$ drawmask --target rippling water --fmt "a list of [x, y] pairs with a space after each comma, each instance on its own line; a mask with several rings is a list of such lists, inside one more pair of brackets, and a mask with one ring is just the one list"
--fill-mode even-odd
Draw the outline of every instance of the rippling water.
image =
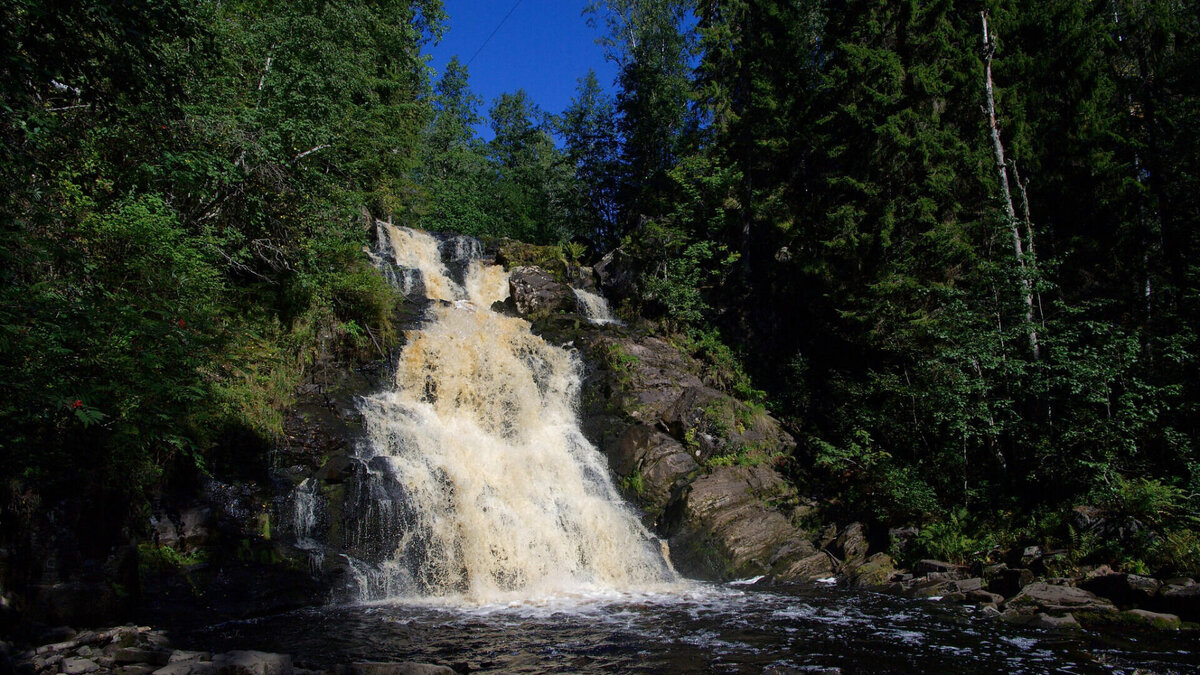
[[418, 604], [371, 603], [317, 608], [249, 621], [225, 623], [176, 637], [176, 642], [217, 650], [254, 649], [292, 653], [298, 666], [325, 667], [356, 661], [421, 661], [448, 665], [462, 672], [531, 673], [590, 672], [811, 672], [840, 667], [844, 672], [1161, 673], [1200, 672], [1200, 652], [1194, 635], [1175, 633], [1063, 633], [1011, 626], [984, 618], [973, 608], [857, 591], [793, 586], [769, 588], [691, 584], [659, 593], [598, 593], [501, 604], [455, 606], [431, 601]]

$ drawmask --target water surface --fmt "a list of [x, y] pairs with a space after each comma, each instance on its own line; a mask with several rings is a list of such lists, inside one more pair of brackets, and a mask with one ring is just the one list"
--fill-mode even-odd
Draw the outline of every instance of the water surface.
[[216, 650], [255, 649], [292, 653], [298, 666], [327, 667], [357, 661], [419, 661], [448, 665], [462, 672], [509, 673], [610, 672], [714, 672], [718, 673], [815, 672], [834, 667], [846, 672], [947, 673], [1187, 673], [1200, 671], [1200, 652], [1194, 635], [1175, 633], [1135, 633], [1057, 632], [1013, 626], [985, 618], [975, 608], [852, 590], [794, 585], [773, 587], [687, 584], [659, 592], [592, 592], [522, 601], [476, 605], [437, 599], [401, 603], [381, 602], [326, 607], [209, 627], [175, 640]]

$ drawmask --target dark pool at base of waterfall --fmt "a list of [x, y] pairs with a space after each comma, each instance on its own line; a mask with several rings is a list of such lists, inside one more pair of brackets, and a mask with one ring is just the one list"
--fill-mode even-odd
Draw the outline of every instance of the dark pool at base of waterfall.
[[298, 667], [315, 669], [362, 661], [385, 662], [416, 661], [450, 666], [460, 672], [529, 673], [598, 672], [715, 672], [719, 673], [814, 672], [835, 668], [844, 672], [1147, 673], [1200, 672], [1200, 638], [1194, 632], [1061, 632], [1015, 626], [986, 618], [976, 608], [837, 588], [718, 586], [696, 584], [679, 591], [657, 593], [583, 594], [534, 602], [470, 605], [431, 602], [336, 605], [205, 627], [174, 635], [176, 645], [220, 651], [244, 649], [289, 653]]

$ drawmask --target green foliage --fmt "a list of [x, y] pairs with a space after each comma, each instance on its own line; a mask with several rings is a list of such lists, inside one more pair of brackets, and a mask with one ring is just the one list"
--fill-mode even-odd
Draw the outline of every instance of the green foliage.
[[1110, 517], [1120, 520], [1132, 518], [1150, 525], [1159, 525], [1179, 515], [1183, 505], [1183, 492], [1178, 488], [1164, 484], [1157, 480], [1140, 477], [1129, 479], [1119, 475], [1114, 475], [1106, 486], [1096, 488], [1093, 494], [1093, 501]]
[[644, 479], [640, 470], [635, 470], [633, 473], [621, 479], [621, 487], [627, 492], [637, 496], [643, 495], [645, 488]]
[[208, 551], [204, 549], [198, 549], [191, 552], [185, 553], [171, 546], [160, 546], [144, 542], [138, 545], [138, 563], [140, 568], [146, 571], [179, 571], [189, 567], [203, 563], [208, 559]]
[[419, 52], [424, 30], [436, 33], [442, 6], [434, 0], [380, 4], [354, 2], [259, 4], [85, 2], [52, 11], [39, 1], [5, 5], [0, 14], [5, 41], [0, 132], [6, 159], [0, 170], [6, 189], [0, 203], [0, 378], [9, 393], [0, 404], [0, 473], [26, 490], [78, 497], [118, 509], [136, 505], [167, 472], [205, 470], [207, 453], [223, 429], [240, 427], [265, 436], [281, 431], [280, 413], [316, 352], [346, 348], [380, 353], [396, 338], [390, 322], [396, 301], [378, 274], [360, 261], [367, 236], [360, 208], [404, 210], [413, 193], [410, 177], [428, 110], [422, 99], [426, 83]]
[[991, 547], [994, 543], [985, 535], [979, 539], [982, 529], [965, 508], [960, 507], [947, 513], [943, 518], [929, 522], [919, 529], [915, 544], [919, 550], [914, 553], [916, 557], [936, 559], [958, 564], [968, 563], [974, 555]]
[[935, 491], [914, 470], [895, 461], [889, 453], [878, 448], [866, 431], [858, 430], [853, 441], [840, 446], [815, 438], [809, 439], [814, 452], [814, 463], [831, 474], [845, 496], [850, 508], [880, 522], [904, 522], [937, 512], [938, 502]]

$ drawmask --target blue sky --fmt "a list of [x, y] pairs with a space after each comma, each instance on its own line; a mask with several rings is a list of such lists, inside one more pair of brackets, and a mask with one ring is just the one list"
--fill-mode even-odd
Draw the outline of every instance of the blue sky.
[[[451, 57], [457, 54], [464, 63], [484, 44], [468, 69], [472, 91], [484, 100], [480, 113], [484, 117], [493, 100], [501, 94], [523, 88], [542, 109], [551, 113], [559, 113], [568, 106], [576, 88], [578, 78], [585, 76], [589, 68], [596, 70], [601, 85], [610, 88], [616, 74], [615, 65], [605, 61], [602, 48], [594, 42], [601, 33], [588, 27], [582, 12], [589, 0], [521, 0], [506, 21], [499, 25], [518, 0], [445, 0], [447, 29], [440, 43], [426, 48], [438, 77]], [[486, 140], [493, 136], [485, 124], [479, 131]], [[499, 26], [495, 34], [484, 46], [489, 34]]]

